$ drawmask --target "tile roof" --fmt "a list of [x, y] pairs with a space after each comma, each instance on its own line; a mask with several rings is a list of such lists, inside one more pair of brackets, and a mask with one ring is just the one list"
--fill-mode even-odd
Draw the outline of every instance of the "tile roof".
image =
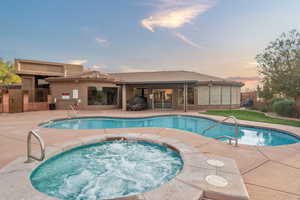
[[206, 84], [206, 85], [210, 82], [219, 85], [228, 85], [243, 86], [243, 83], [228, 80], [216, 77], [195, 72], [185, 71], [166, 71], [144, 72], [139, 72], [117, 73], [106, 74], [98, 71], [86, 71], [78, 75], [62, 77], [50, 77], [45, 80], [50, 82], [57, 81], [65, 81], [80, 80], [84, 80], [108, 82], [118, 83], [133, 84], [150, 84], [159, 83], [163, 84], [170, 83], [182, 83], [186, 81], [195, 83], [200, 84]]
[[119, 81], [118, 78], [112, 76], [108, 74], [102, 73], [98, 71], [86, 71], [78, 75], [67, 76], [63, 77], [52, 77], [45, 79], [50, 82], [53, 81], [61, 81], [78, 80], [88, 80], [95, 81], [112, 82], [117, 82]]
[[182, 82], [186, 81], [191, 82], [205, 83], [210, 82], [220, 83], [231, 85], [238, 85], [242, 86], [243, 84], [239, 82], [232, 81], [217, 77], [204, 74], [195, 72], [187, 71], [156, 71], [152, 72], [137, 72], [115, 73], [109, 74], [121, 80], [121, 82], [126, 83], [151, 83], [162, 82], [160, 83], [167, 82]]

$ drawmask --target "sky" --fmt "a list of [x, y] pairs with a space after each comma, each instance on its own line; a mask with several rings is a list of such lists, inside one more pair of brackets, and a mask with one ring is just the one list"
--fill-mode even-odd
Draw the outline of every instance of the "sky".
[[295, 29], [300, 30], [300, 0], [156, 0], [28, 0], [24, 1], [16, 0], [2, 0], [0, 16], [0, 58], [12, 61], [16, 58], [82, 64], [86, 67], [108, 73], [113, 72], [151, 71], [166, 70], [182, 70], [193, 71], [244, 82], [246, 84], [245, 88], [254, 88], [260, 78], [257, 70], [256, 55], [262, 52], [265, 47], [282, 33]]

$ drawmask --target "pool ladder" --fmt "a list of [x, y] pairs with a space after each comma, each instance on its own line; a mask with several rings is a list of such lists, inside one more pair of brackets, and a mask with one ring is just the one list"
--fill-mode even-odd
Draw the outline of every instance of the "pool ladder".
[[203, 134], [204, 136], [207, 131], [212, 129], [218, 126], [231, 119], [234, 121], [235, 129], [234, 131], [235, 135], [234, 137], [223, 135], [225, 136], [221, 136], [214, 138], [218, 140], [221, 139], [228, 139], [230, 145], [231, 145], [233, 140], [235, 143], [235, 147], [239, 146], [238, 145], [239, 133], [238, 123], [237, 119], [233, 116], [230, 116], [220, 121], [218, 121], [213, 124], [207, 128], [201, 133]]
[[[37, 130], [32, 130], [28, 133], [27, 140], [27, 161], [26, 159], [25, 163], [30, 163], [34, 161], [35, 160], [39, 161], [43, 161], [45, 157], [45, 145], [43, 140], [39, 134], [38, 135]], [[41, 152], [41, 156], [40, 157], [36, 157], [32, 155], [31, 142], [32, 135], [38, 140], [40, 147]]]
[[68, 118], [76, 117], [78, 113], [78, 110], [75, 109], [74, 105], [71, 105], [69, 106], [71, 110], [71, 114], [69, 110], [67, 112]]

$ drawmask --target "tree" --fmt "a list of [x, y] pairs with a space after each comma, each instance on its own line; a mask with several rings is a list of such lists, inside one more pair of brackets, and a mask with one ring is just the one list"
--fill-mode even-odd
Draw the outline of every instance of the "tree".
[[284, 33], [277, 39], [269, 44], [267, 48], [260, 54], [256, 58], [258, 65], [259, 72], [263, 76], [263, 80], [264, 88], [266, 88], [274, 93], [282, 94], [286, 96], [295, 98], [300, 95], [300, 33], [295, 30], [293, 30], [287, 33]]
[[257, 92], [259, 97], [264, 99], [267, 103], [270, 99], [272, 99], [274, 94], [271, 87], [270, 86], [268, 82], [265, 82], [263, 85], [263, 87], [260, 87], [258, 84], [257, 88]]
[[1, 59], [0, 60], [0, 85], [8, 85], [10, 84], [17, 83], [21, 82], [21, 80], [19, 76], [15, 74], [16, 70], [16, 69], [13, 63], [9, 62], [6, 62]]

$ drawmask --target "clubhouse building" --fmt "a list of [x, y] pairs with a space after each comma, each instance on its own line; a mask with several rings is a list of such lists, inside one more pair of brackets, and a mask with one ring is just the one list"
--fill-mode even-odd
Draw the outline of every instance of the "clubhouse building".
[[240, 105], [240, 94], [241, 88], [244, 84], [240, 82], [231, 81], [224, 79], [195, 72], [185, 71], [167, 71], [145, 72], [115, 73], [107, 74], [97, 71], [86, 70], [82, 65], [74, 65], [61, 63], [27, 60], [16, 59], [17, 74], [22, 78], [22, 91], [28, 94], [28, 103], [47, 101], [48, 104], [55, 104], [57, 109], [69, 109], [70, 105], [78, 104], [80, 109], [104, 109], [121, 108], [126, 111], [127, 104], [130, 99], [136, 96], [142, 96], [146, 98], [149, 109], [181, 109], [185, 110], [198, 109], [221, 109], [238, 108]]

